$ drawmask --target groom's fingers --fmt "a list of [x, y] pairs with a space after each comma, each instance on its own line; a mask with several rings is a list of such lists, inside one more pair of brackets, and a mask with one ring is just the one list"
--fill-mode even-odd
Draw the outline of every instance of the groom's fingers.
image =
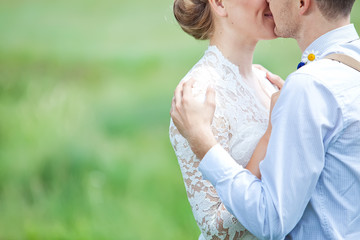
[[279, 76], [272, 73], [264, 67], [261, 65], [257, 64], [253, 64], [254, 67], [265, 72], [266, 72], [266, 78], [272, 83], [280, 89], [281, 89], [284, 84], [284, 80]]
[[279, 76], [271, 73], [272, 72], [267, 72], [266, 75], [267, 79], [272, 83], [275, 85], [281, 90], [284, 84], [284, 80]]
[[260, 70], [265, 72], [269, 72], [270, 71], [266, 69], [266, 68], [259, 64], [253, 64], [254, 67]]
[[180, 82], [176, 88], [174, 94], [174, 103], [176, 107], [179, 107], [181, 103], [182, 99], [182, 94], [183, 82]]
[[178, 122], [180, 118], [179, 119], [179, 114], [177, 110], [177, 108], [175, 102], [175, 97], [173, 97], [172, 104], [170, 111], [170, 115], [174, 123], [174, 124], [178, 123]]
[[175, 97], [172, 98], [172, 99], [170, 111], [170, 116], [172, 117], [173, 114], [175, 109]]
[[206, 94], [206, 99], [205, 101], [207, 105], [209, 105], [214, 108], [216, 104], [215, 101], [215, 89], [211, 86], [210, 85], [207, 89]]
[[184, 83], [183, 88], [183, 96], [184, 100], [189, 100], [192, 96], [192, 89], [194, 84], [196, 80], [194, 78], [190, 78], [187, 82]]

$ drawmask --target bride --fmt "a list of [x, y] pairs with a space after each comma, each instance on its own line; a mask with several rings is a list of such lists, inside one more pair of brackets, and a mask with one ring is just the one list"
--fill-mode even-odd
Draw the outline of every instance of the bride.
[[[196, 80], [192, 89], [199, 99], [205, 99], [206, 89], [210, 85], [216, 90], [216, 109], [212, 129], [219, 143], [228, 151], [238, 164], [247, 165], [257, 144], [267, 128], [269, 117], [271, 95], [278, 90], [266, 79], [266, 72], [253, 67], [252, 63], [254, 50], [258, 40], [275, 39], [274, 29], [275, 25], [266, 0], [175, 0], [173, 9], [175, 17], [184, 31], [197, 39], [209, 40], [209, 46], [200, 60], [181, 81]], [[209, 182], [202, 179], [202, 175], [198, 170], [199, 160], [192, 151], [187, 141], [180, 135], [172, 121], [170, 121], [170, 139], [179, 162], [189, 201], [196, 221], [201, 231], [200, 239], [257, 239], [244, 228], [225, 208], [215, 190]], [[247, 168], [258, 176], [258, 164], [252, 164]]]
[[[257, 144], [267, 128], [269, 117], [271, 95], [278, 90], [266, 79], [266, 72], [253, 67], [252, 63], [255, 46], [259, 40], [271, 39], [275, 38], [274, 29], [275, 25], [268, 5], [265, 0], [174, 0], [174, 15], [183, 30], [195, 38], [203, 40], [209, 40], [209, 46], [200, 60], [181, 81], [184, 82], [190, 79], [195, 79], [193, 90], [198, 99], [205, 99], [206, 89], [210, 85], [216, 90], [216, 108], [212, 128], [217, 140], [231, 155], [237, 162], [246, 167], [259, 177], [258, 164], [248, 163]], [[188, 198], [196, 221], [201, 231], [200, 239], [257, 239], [244, 228], [225, 208], [212, 185], [207, 181], [203, 180], [201, 174], [198, 170], [199, 160], [192, 151], [188, 143], [179, 133], [171, 120], [170, 125], [170, 139], [177, 157], [183, 177]]]

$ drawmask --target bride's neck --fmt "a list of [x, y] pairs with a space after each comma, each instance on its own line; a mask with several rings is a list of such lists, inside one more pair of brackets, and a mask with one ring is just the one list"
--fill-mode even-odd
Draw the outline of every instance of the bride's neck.
[[238, 66], [240, 74], [245, 78], [252, 77], [252, 68], [253, 56], [257, 42], [257, 41], [248, 39], [244, 37], [234, 36], [234, 34], [225, 34], [221, 32], [215, 32], [213, 36], [211, 37], [210, 41], [210, 45], [215, 45], [229, 61]]

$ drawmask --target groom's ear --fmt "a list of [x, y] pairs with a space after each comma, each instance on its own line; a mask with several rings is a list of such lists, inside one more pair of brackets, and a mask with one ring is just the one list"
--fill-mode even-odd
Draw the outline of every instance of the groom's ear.
[[317, 4], [312, 0], [298, 0], [299, 4], [300, 15], [304, 15], [308, 14], [312, 4]]
[[209, 0], [210, 5], [212, 9], [215, 14], [221, 17], [225, 17], [227, 16], [227, 12], [225, 7], [223, 3], [223, 0]]

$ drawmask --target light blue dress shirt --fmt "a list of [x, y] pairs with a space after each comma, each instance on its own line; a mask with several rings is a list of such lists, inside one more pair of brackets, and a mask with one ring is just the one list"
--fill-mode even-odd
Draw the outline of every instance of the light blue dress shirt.
[[272, 131], [265, 159], [260, 164], [262, 179], [258, 179], [247, 170], [237, 164], [225, 150], [218, 145], [214, 146], [206, 155], [199, 166], [204, 178], [210, 181], [215, 187], [221, 199], [229, 211], [251, 232], [260, 239], [327, 239], [360, 239], [360, 72], [338, 62], [321, 58], [331, 53], [345, 53], [360, 61], [360, 40], [353, 25], [348, 25], [327, 33], [319, 38], [308, 47], [304, 54], [315, 52], [318, 60], [309, 63], [288, 77], [272, 115]]

